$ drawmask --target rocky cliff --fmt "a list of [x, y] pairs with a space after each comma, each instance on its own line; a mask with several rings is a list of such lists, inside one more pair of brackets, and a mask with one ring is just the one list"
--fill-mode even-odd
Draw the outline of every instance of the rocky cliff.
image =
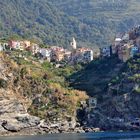
[[[118, 65], [110, 69], [118, 69], [114, 76], [112, 75], [109, 76], [110, 79], [106, 84], [106, 90], [102, 90], [102, 86], [105, 86], [105, 85], [98, 84], [98, 87], [101, 87], [101, 91], [100, 94], [96, 94], [96, 91], [94, 94], [94, 86], [89, 87], [92, 89], [93, 88], [92, 96], [97, 97], [97, 106], [94, 108], [87, 110], [87, 116], [86, 121], [88, 122], [87, 126], [95, 127], [99, 127], [102, 130], [117, 130], [115, 131], [121, 130], [125, 130], [123, 131], [130, 130], [140, 130], [140, 109], [139, 111], [140, 104], [139, 100], [140, 100], [140, 71], [140, 56], [138, 55], [124, 63], [122, 63], [118, 68]], [[104, 80], [104, 77], [99, 77], [101, 82], [102, 81]], [[92, 73], [92, 76], [94, 72], [93, 70], [90, 74]], [[97, 77], [99, 75], [96, 75], [96, 79]], [[93, 78], [95, 77], [91, 77], [91, 79]], [[107, 75], [106, 73], [104, 76]], [[109, 70], [108, 73], [110, 73]], [[91, 94], [91, 89], [90, 92]]]
[[[50, 80], [49, 75], [52, 72], [48, 72], [48, 70], [44, 70], [38, 61], [36, 63], [32, 59], [30, 63], [21, 58], [16, 59], [15, 54], [14, 56], [11, 54], [16, 52], [6, 53], [0, 53], [0, 135], [28, 135], [50, 133], [54, 133], [79, 131], [82, 128], [76, 129], [77, 120], [76, 115], [76, 111], [78, 108], [80, 101], [87, 99], [87, 95], [83, 92], [77, 90], [67, 89], [66, 87], [62, 87], [59, 83], [52, 81], [48, 81]], [[51, 78], [51, 80], [56, 77], [54, 74]]]
[[[26, 133], [30, 131], [34, 132], [29, 128], [35, 129], [40, 123], [40, 119], [37, 117], [32, 116], [27, 113], [27, 110], [29, 106], [31, 103], [31, 101], [23, 96], [18, 92], [18, 87], [15, 87], [14, 84], [15, 77], [17, 77], [18, 67], [18, 65], [12, 61], [7, 59], [5, 55], [1, 54], [0, 55], [0, 134], [3, 135], [7, 135], [12, 133], [13, 132], [17, 132], [17, 133], [21, 131], [21, 133]], [[28, 130], [24, 132], [23, 131], [23, 130]]]

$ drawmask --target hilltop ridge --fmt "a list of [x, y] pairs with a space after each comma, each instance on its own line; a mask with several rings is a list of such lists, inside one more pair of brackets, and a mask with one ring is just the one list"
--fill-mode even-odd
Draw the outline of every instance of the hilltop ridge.
[[62, 0], [53, 1], [49, 0], [37, 0], [39, 1], [31, 0], [11, 0], [10, 2], [7, 0], [0, 0], [0, 8], [2, 9], [0, 15], [0, 28], [1, 32], [0, 34], [0, 38], [4, 36], [7, 37], [16, 34], [20, 35], [26, 38], [33, 38], [38, 39], [41, 43], [42, 41], [50, 45], [58, 45], [68, 47], [71, 39], [73, 37], [80, 41], [78, 46], [82, 46], [99, 47], [108, 46], [117, 32], [124, 32], [136, 25], [139, 24], [139, 9], [140, 3], [138, 0], [108, 1], [104, 0], [100, 1], [94, 0], [94, 2], [91, 0], [86, 1], [84, 0], [75, 0], [77, 1], [69, 0], [64, 1]]

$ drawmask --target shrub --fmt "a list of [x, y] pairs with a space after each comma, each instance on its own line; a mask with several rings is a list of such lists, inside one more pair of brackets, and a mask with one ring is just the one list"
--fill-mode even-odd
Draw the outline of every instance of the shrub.
[[0, 79], [0, 88], [7, 88], [8, 85], [7, 81], [1, 78]]

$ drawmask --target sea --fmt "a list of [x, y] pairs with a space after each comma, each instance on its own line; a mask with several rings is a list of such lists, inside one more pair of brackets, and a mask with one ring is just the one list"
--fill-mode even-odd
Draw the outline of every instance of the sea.
[[140, 140], [140, 132], [100, 132], [96, 133], [92, 133], [78, 134], [50, 134], [46, 135], [30, 136], [21, 136], [11, 137], [13, 136], [9, 137], [0, 137], [0, 140]]

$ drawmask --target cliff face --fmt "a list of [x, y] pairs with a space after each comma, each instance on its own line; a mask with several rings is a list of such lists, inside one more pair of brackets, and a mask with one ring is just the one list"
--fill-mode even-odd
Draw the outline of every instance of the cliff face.
[[102, 59], [93, 61], [88, 65], [86, 66], [84, 70], [78, 72], [71, 75], [70, 79], [72, 79], [71, 82], [71, 86], [77, 89], [86, 91], [88, 95], [93, 96], [103, 95], [107, 92], [107, 88], [108, 84], [112, 78], [118, 75], [119, 71], [123, 64], [117, 59], [119, 58], [112, 56], [114, 57]]
[[7, 135], [12, 133], [13, 132], [20, 132], [22, 135], [22, 131], [24, 128], [25, 132], [24, 131], [25, 135], [28, 131], [26, 133], [26, 129], [35, 128], [36, 128], [39, 123], [40, 123], [40, 119], [37, 117], [32, 116], [27, 113], [27, 109], [31, 103], [31, 101], [22, 96], [18, 91], [18, 88], [13, 85], [15, 78], [16, 77], [17, 77], [18, 70], [18, 66], [14, 62], [7, 59], [5, 55], [0, 54], [0, 134], [3, 135]]
[[[48, 133], [70, 132], [74, 131], [76, 126], [77, 121], [76, 114], [76, 110], [80, 107], [79, 105], [80, 101], [84, 101], [88, 96], [83, 92], [76, 90], [69, 89], [61, 85], [55, 81], [53, 81], [53, 77], [55, 79], [56, 74], [52, 76], [50, 82], [49, 74], [51, 73], [50, 70], [44, 70], [39, 62], [34, 63], [33, 59], [31, 64], [23, 59], [19, 60], [19, 57], [17, 60], [13, 61], [12, 57], [16, 58], [16, 56], [13, 56], [11, 54], [16, 52], [11, 52], [10, 57], [9, 54], [0, 53], [0, 135], [28, 135]], [[24, 64], [19, 63], [24, 61]], [[59, 78], [57, 75], [57, 79]]]
[[139, 100], [140, 100], [140, 72], [140, 56], [135, 56], [135, 57], [122, 65], [119, 70], [115, 77], [111, 79], [108, 83], [108, 88], [107, 86], [106, 92], [101, 92], [103, 93], [97, 96], [98, 100], [98, 102], [97, 107], [87, 113], [89, 115], [87, 119], [88, 121], [88, 125], [101, 128], [103, 130], [140, 130], [140, 109], [139, 111], [140, 104]]

